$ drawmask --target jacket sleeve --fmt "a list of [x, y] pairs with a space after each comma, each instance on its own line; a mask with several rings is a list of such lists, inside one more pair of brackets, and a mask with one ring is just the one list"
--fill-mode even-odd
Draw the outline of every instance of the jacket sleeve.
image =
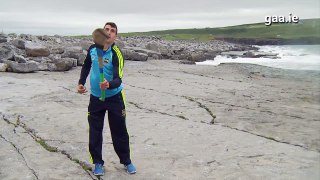
[[93, 47], [93, 46], [92, 44], [88, 50], [87, 55], [84, 62], [82, 66], [80, 77], [78, 84], [80, 84], [85, 85], [88, 74], [89, 75], [91, 67], [92, 62], [90, 52]]
[[113, 69], [113, 80], [109, 82], [109, 89], [112, 89], [117, 88], [121, 85], [122, 81], [123, 69], [124, 62], [122, 54], [119, 48], [115, 46], [111, 48], [113, 48], [113, 55], [112, 59]]

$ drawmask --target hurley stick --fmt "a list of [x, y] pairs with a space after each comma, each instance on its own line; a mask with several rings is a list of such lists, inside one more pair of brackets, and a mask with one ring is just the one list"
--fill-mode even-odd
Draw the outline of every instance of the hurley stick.
[[[104, 82], [103, 64], [103, 48], [106, 41], [109, 37], [107, 33], [104, 31], [105, 30], [100, 28], [95, 30], [94, 30], [93, 34], [92, 32], [94, 42], [98, 45], [96, 49], [97, 51], [99, 67], [100, 77], [100, 81], [101, 83]], [[102, 90], [101, 88], [101, 97], [99, 98], [101, 101], [105, 101], [105, 90]]]

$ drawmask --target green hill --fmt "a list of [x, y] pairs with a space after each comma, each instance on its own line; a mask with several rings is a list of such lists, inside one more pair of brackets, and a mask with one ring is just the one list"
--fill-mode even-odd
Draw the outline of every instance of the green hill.
[[319, 18], [315, 19], [309, 19], [301, 20], [296, 24], [278, 24], [274, 23], [270, 26], [266, 26], [264, 23], [248, 24], [233, 26], [217, 28], [189, 29], [178, 29], [158, 31], [143, 32], [125, 33], [121, 33], [120, 36], [159, 36], [164, 39], [171, 40], [177, 40], [181, 39], [188, 40], [194, 39], [193, 40], [207, 41], [213, 39], [224, 39], [222, 38], [231, 39], [278, 39], [286, 41], [291, 40], [315, 40], [320, 42], [320, 19]]

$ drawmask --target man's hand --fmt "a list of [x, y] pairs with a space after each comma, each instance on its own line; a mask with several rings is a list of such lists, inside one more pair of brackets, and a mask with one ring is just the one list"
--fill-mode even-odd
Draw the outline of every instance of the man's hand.
[[79, 84], [77, 88], [78, 93], [82, 94], [87, 92], [86, 87], [81, 84]]
[[103, 90], [105, 90], [109, 88], [109, 83], [105, 78], [104, 82], [100, 82], [100, 88]]

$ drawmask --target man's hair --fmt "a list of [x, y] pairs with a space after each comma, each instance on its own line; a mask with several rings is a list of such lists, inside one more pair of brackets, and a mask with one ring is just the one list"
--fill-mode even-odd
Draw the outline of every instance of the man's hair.
[[117, 25], [113, 22], [107, 22], [104, 26], [105, 29], [106, 25], [110, 25], [111, 27], [116, 29], [116, 35], [118, 32]]
[[98, 28], [97, 30], [96, 28], [92, 34], [94, 43], [99, 44], [97, 45], [103, 46], [107, 38], [109, 38], [109, 37], [105, 30], [101, 28]]

